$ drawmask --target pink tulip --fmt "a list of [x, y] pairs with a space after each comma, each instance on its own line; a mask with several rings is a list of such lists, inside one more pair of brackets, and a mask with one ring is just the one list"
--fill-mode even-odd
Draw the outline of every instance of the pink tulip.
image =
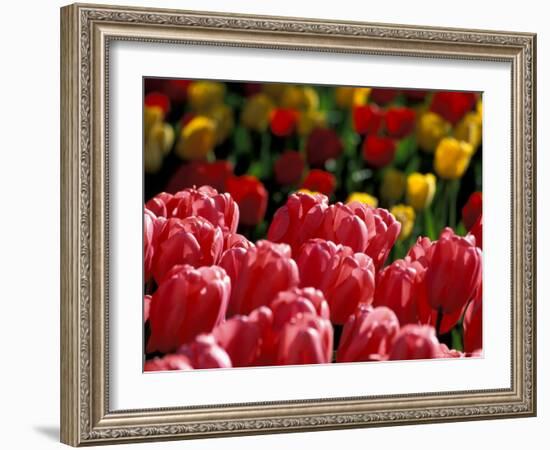
[[403, 326], [395, 338], [389, 359], [394, 360], [427, 359], [437, 358], [441, 356], [440, 344], [436, 336], [435, 330], [433, 327], [425, 325], [414, 325], [411, 324]]
[[429, 250], [429, 263], [426, 274], [426, 279], [429, 303], [436, 311], [440, 308], [443, 313], [450, 314], [459, 310], [472, 298], [481, 283], [482, 263], [481, 250], [475, 246], [475, 237], [459, 237], [451, 230], [446, 230]]
[[212, 333], [218, 343], [228, 354], [232, 362], [233, 367], [243, 367], [256, 365], [261, 352], [265, 337], [272, 322], [273, 312], [267, 307], [263, 306], [253, 311], [249, 316], [234, 316], [225, 322], [217, 326]]
[[481, 249], [483, 248], [483, 218], [481, 214], [471, 228], [468, 234], [468, 236], [474, 236], [475, 238], [476, 246]]
[[226, 351], [220, 346], [217, 343], [213, 335], [209, 334], [201, 334], [189, 343], [184, 345], [178, 349], [178, 353], [187, 357], [195, 369], [226, 368], [232, 367], [232, 363], [230, 358]]
[[337, 324], [344, 324], [349, 316], [353, 313], [359, 304], [370, 305], [373, 299], [375, 284], [375, 270], [371, 258], [361, 253], [354, 253], [351, 248], [320, 239], [312, 239], [303, 245], [297, 259], [297, 263], [299, 268], [302, 287], [315, 287], [323, 292], [329, 304], [331, 320]]
[[276, 353], [276, 364], [281, 365], [315, 364], [331, 363], [333, 343], [333, 329], [331, 323], [328, 319], [324, 319], [314, 314], [307, 314], [299, 313], [291, 319], [291, 321], [280, 331]]
[[442, 358], [461, 358], [466, 357], [464, 353], [455, 349], [449, 349], [447, 345], [445, 344], [440, 344], [440, 353], [439, 357]]
[[153, 371], [160, 371], [183, 370], [192, 370], [193, 368], [190, 361], [186, 356], [178, 354], [168, 354], [161, 358], [155, 358], [151, 360], [146, 361], [144, 365], [144, 371], [148, 372]]
[[355, 214], [353, 209], [348, 206], [341, 203], [336, 203], [328, 207], [324, 214], [322, 225], [316, 237], [320, 238], [350, 247], [355, 252], [364, 252], [367, 247], [369, 239], [369, 230], [366, 223], [359, 216]]
[[429, 262], [428, 255], [429, 251], [433, 244], [433, 242], [427, 237], [419, 237], [416, 242], [409, 250], [407, 256], [412, 262], [416, 261], [420, 262], [423, 266], [427, 268]]
[[314, 314], [326, 319], [330, 318], [329, 306], [324, 295], [320, 290], [309, 287], [304, 288], [295, 288], [285, 291], [281, 291], [269, 305], [274, 315], [274, 328], [279, 329], [293, 317], [300, 313], [307, 313]]
[[268, 305], [274, 299], [278, 292], [296, 287], [299, 282], [298, 270], [296, 264], [291, 258], [291, 248], [285, 244], [278, 244], [268, 241], [258, 241], [254, 247], [248, 249], [234, 248], [225, 252], [220, 262], [220, 266], [224, 268], [231, 279], [232, 289], [228, 312], [229, 317], [236, 314], [247, 314], [259, 306]]
[[[156, 282], [160, 283], [167, 272], [175, 265], [189, 264], [195, 267], [206, 266], [216, 264], [220, 258], [224, 245], [222, 232], [219, 228], [214, 226], [208, 221], [200, 217], [189, 217], [185, 219], [169, 219], [159, 237], [156, 248], [153, 267], [153, 272]], [[165, 240], [161, 240], [164, 236]]]
[[270, 226], [268, 230], [267, 239], [273, 242], [286, 243], [291, 246], [293, 254], [297, 254], [301, 245], [310, 238], [315, 237], [320, 226], [324, 216], [324, 212], [328, 207], [328, 199], [325, 195], [319, 194], [309, 194], [298, 192], [289, 196], [285, 205], [280, 208], [275, 212]]
[[164, 192], [158, 194], [147, 202], [144, 207], [159, 217], [172, 217], [168, 210], [167, 206], [173, 198], [174, 195]]
[[426, 323], [432, 313], [428, 308], [423, 308], [423, 304], [426, 304], [426, 294], [424, 282], [424, 277], [426, 269], [418, 262], [412, 262], [408, 259], [395, 260], [394, 262], [380, 271], [376, 280], [376, 287], [373, 306], [385, 306], [393, 310], [397, 316], [401, 325], [410, 324]]
[[144, 213], [143, 234], [144, 232], [143, 242], [144, 250], [143, 248], [144, 268], [144, 282], [149, 281], [152, 275], [153, 258], [154, 254], [155, 246], [155, 222], [156, 218], [154, 214], [149, 210], [145, 209]]
[[481, 285], [474, 299], [470, 303], [466, 309], [463, 324], [464, 348], [465, 352], [469, 354], [481, 349], [482, 349], [482, 289]]
[[143, 310], [143, 321], [145, 324], [149, 318], [151, 301], [152, 299], [151, 295], [145, 295], [144, 297]]
[[172, 269], [169, 277], [165, 278], [152, 297], [149, 315], [149, 321], [151, 333], [147, 346], [147, 352], [159, 351], [163, 353], [173, 352], [181, 345], [191, 340], [200, 333], [209, 332], [224, 319], [230, 294], [231, 282], [224, 270], [217, 266], [196, 268], [187, 265]]
[[381, 360], [387, 359], [392, 347], [393, 341], [399, 330], [399, 322], [397, 317], [393, 311], [385, 306], [375, 308], [360, 306], [355, 313], [350, 316], [344, 326], [337, 354], [337, 362], [351, 362]]
[[371, 257], [376, 270], [380, 270], [383, 266], [388, 257], [390, 252], [398, 237], [401, 229], [401, 225], [389, 211], [381, 208], [369, 208], [374, 220], [374, 235], [370, 239], [367, 247], [365, 253]]
[[225, 232], [223, 236], [224, 242], [223, 251], [233, 248], [237, 247], [247, 249], [254, 247], [254, 244], [251, 242], [244, 236], [240, 234], [236, 233], [229, 232]]

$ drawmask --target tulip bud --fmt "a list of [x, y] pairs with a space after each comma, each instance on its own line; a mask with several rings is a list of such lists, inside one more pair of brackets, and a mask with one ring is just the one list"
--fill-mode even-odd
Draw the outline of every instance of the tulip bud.
[[435, 170], [439, 177], [451, 180], [461, 178], [464, 174], [468, 167], [473, 153], [473, 149], [472, 145], [466, 142], [457, 140], [453, 138], [444, 138], [439, 143], [435, 151], [434, 166]]
[[395, 107], [387, 110], [384, 117], [385, 121], [386, 130], [389, 136], [399, 139], [403, 138], [412, 133], [415, 127], [416, 119], [416, 113], [414, 109], [403, 107]]
[[477, 220], [482, 213], [482, 192], [475, 192], [470, 195], [467, 202], [462, 209], [462, 215], [463, 223], [466, 229], [470, 230]]
[[376, 208], [378, 205], [378, 199], [375, 197], [367, 193], [357, 192], [353, 192], [347, 197], [346, 204], [353, 202], [357, 202]]
[[395, 156], [396, 150], [396, 145], [394, 140], [390, 138], [373, 135], [368, 135], [364, 140], [362, 149], [363, 153], [363, 158], [373, 167], [378, 169], [386, 166], [392, 162]]
[[226, 351], [219, 345], [211, 334], [201, 334], [194, 339], [194, 340], [178, 349], [178, 353], [187, 357], [195, 369], [228, 368], [233, 367], [232, 361]]
[[273, 242], [283, 242], [290, 245], [294, 254], [297, 254], [301, 245], [307, 240], [316, 236], [323, 220], [325, 211], [328, 207], [328, 199], [325, 195], [319, 194], [312, 194], [301, 192], [296, 192], [288, 197], [286, 204], [278, 209], [274, 215], [267, 234], [267, 239]]
[[439, 91], [433, 94], [430, 110], [438, 114], [451, 123], [456, 124], [467, 112], [473, 108], [476, 102], [476, 94], [468, 92], [453, 92]]
[[299, 117], [298, 111], [291, 109], [277, 108], [272, 111], [270, 117], [270, 127], [272, 132], [275, 136], [282, 137], [286, 137], [291, 135], [295, 131], [296, 127]]
[[379, 105], [385, 105], [390, 103], [396, 98], [400, 91], [396, 89], [386, 88], [373, 88], [371, 94], [371, 98], [373, 102]]
[[359, 304], [370, 305], [373, 299], [375, 282], [374, 278], [375, 270], [371, 259], [363, 253], [354, 253], [351, 248], [320, 239], [313, 239], [303, 245], [297, 259], [297, 263], [300, 271], [301, 287], [315, 287], [323, 292], [329, 304], [332, 323], [344, 324], [347, 319], [355, 310]]
[[475, 246], [473, 238], [456, 236], [452, 230], [446, 229], [429, 250], [429, 262], [426, 274], [426, 279], [429, 302], [432, 308], [439, 310], [446, 314], [450, 314], [462, 308], [474, 295], [481, 283], [482, 265], [482, 258], [480, 249]]
[[180, 158], [188, 160], [204, 160], [213, 149], [216, 142], [216, 126], [213, 120], [205, 116], [196, 116], [189, 121], [181, 130], [180, 138], [176, 146], [176, 153]]
[[299, 280], [298, 269], [295, 262], [291, 258], [291, 248], [285, 244], [278, 244], [268, 241], [258, 241], [254, 247], [248, 249], [236, 248], [226, 251], [220, 260], [220, 267], [226, 268], [232, 283], [232, 290], [228, 312], [228, 316], [239, 314], [247, 314], [256, 308], [263, 305], [269, 305], [279, 292], [298, 286]]
[[434, 197], [436, 189], [436, 176], [430, 173], [424, 175], [416, 172], [409, 175], [407, 179], [407, 203], [417, 211], [422, 211], [430, 206]]
[[151, 334], [147, 344], [147, 352], [159, 351], [163, 353], [173, 352], [183, 344], [190, 341], [200, 333], [209, 332], [225, 318], [231, 287], [231, 281], [223, 269], [217, 266], [196, 268], [189, 266], [180, 266], [179, 271], [173, 270], [172, 275], [161, 282], [151, 301], [149, 319]]
[[327, 160], [338, 158], [342, 152], [343, 148], [343, 145], [338, 135], [334, 130], [327, 128], [317, 128], [312, 131], [307, 140], [306, 145], [307, 162], [313, 166], [322, 167]]
[[264, 186], [256, 177], [249, 175], [245, 175], [238, 177], [230, 177], [227, 181], [227, 189], [231, 196], [239, 205], [240, 219], [242, 224], [250, 226], [256, 225], [263, 221], [267, 208], [268, 194]]
[[300, 182], [305, 166], [304, 158], [299, 152], [287, 150], [277, 160], [274, 165], [275, 178], [278, 183], [283, 186], [290, 185], [295, 185]]
[[417, 139], [419, 147], [424, 151], [428, 153], [433, 153], [435, 150], [438, 144], [444, 137], [448, 136], [451, 130], [451, 124], [436, 113], [428, 111], [422, 114], [418, 120], [417, 131]]
[[360, 306], [355, 313], [350, 316], [344, 326], [337, 354], [337, 362], [351, 362], [384, 360], [388, 358], [392, 347], [393, 341], [399, 330], [399, 322], [395, 314], [391, 309], [384, 307], [378, 307], [373, 309], [369, 307]]
[[456, 126], [454, 132], [454, 136], [456, 139], [470, 143], [475, 151], [477, 150], [482, 140], [482, 117], [476, 112], [468, 112]]
[[241, 115], [241, 122], [244, 127], [260, 132], [264, 132], [269, 124], [270, 116], [274, 106], [270, 98], [265, 93], [259, 93], [247, 99], [243, 108]]
[[204, 113], [206, 117], [210, 118], [214, 122], [215, 126], [216, 143], [220, 144], [228, 138], [234, 127], [233, 110], [226, 104], [221, 103], [213, 106]]
[[426, 325], [414, 325], [410, 324], [403, 326], [395, 338], [389, 359], [394, 360], [429, 359], [441, 357], [440, 343], [438, 341], [434, 328]]
[[383, 112], [376, 104], [374, 104], [355, 106], [353, 109], [353, 125], [356, 132], [360, 134], [376, 134], [380, 130], [384, 116]]
[[308, 173], [302, 183], [301, 187], [310, 191], [317, 192], [324, 194], [328, 196], [332, 195], [336, 187], [336, 178], [330, 173], [323, 170], [317, 169], [311, 169]]
[[354, 106], [367, 104], [368, 99], [372, 88], [340, 87], [336, 87], [334, 92], [335, 96], [335, 101], [338, 107], [342, 109], [348, 109]]
[[406, 175], [402, 172], [396, 169], [390, 167], [384, 171], [383, 177], [380, 188], [380, 196], [387, 203], [399, 201], [402, 197], [405, 191], [407, 180]]
[[398, 239], [401, 241], [406, 240], [411, 234], [413, 230], [416, 217], [415, 211], [412, 207], [407, 205], [399, 204], [400, 205], [393, 206], [390, 211], [392, 215], [394, 215], [401, 225], [400, 231]]
[[193, 110], [200, 113], [209, 109], [218, 104], [222, 103], [225, 95], [225, 84], [220, 82], [216, 82], [204, 80], [202, 81], [194, 81], [189, 84], [187, 91], [189, 104]]

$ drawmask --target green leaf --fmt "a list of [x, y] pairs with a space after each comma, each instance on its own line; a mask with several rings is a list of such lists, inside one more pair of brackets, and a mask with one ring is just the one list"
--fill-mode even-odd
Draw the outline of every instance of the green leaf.
[[412, 156], [416, 151], [417, 145], [416, 140], [414, 134], [399, 141], [397, 148], [396, 155], [394, 160], [394, 164], [402, 167], [406, 165], [409, 161]]

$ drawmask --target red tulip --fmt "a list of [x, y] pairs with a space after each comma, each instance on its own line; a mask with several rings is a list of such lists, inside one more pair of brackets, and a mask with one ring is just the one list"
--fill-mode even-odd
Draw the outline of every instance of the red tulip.
[[[401, 259], [394, 262], [379, 272], [376, 281], [376, 287], [373, 306], [385, 306], [392, 309], [397, 316], [401, 325], [424, 323], [428, 320], [431, 314], [430, 310], [425, 311], [427, 308], [422, 309], [422, 302], [426, 303], [426, 293], [424, 283], [424, 277], [426, 269], [419, 263]], [[424, 317], [420, 316], [424, 313]]]
[[227, 229], [232, 232], [236, 232], [240, 215], [235, 196], [230, 195], [226, 193], [220, 194], [214, 189], [208, 186], [203, 186], [198, 189], [189, 188], [175, 194], [167, 204], [168, 217], [174, 216], [182, 219], [193, 216], [199, 216], [209, 221], [212, 225]]
[[394, 140], [390, 138], [373, 135], [367, 135], [363, 143], [363, 157], [369, 164], [375, 168], [381, 168], [386, 166], [392, 162], [395, 156], [396, 149], [396, 145]]
[[277, 347], [276, 364], [281, 365], [314, 364], [330, 363], [332, 358], [333, 340], [333, 329], [330, 321], [313, 314], [297, 314], [281, 331]]
[[476, 246], [481, 249], [483, 248], [483, 223], [482, 225], [483, 220], [482, 215], [480, 215], [477, 220], [471, 228], [468, 234], [468, 236], [472, 236], [475, 238]]
[[426, 275], [426, 279], [429, 302], [432, 308], [436, 310], [441, 309], [444, 314], [450, 314], [459, 310], [472, 298], [481, 283], [482, 263], [481, 250], [475, 246], [475, 239], [470, 237], [459, 237], [451, 230], [447, 228], [441, 235], [438, 241], [430, 248], [429, 263]]
[[[263, 319], [262, 347], [261, 354], [257, 361], [257, 365], [271, 365], [276, 364], [277, 358], [277, 350], [280, 343], [280, 339], [286, 326], [299, 315], [312, 315], [328, 320], [330, 315], [328, 305], [322, 292], [313, 288], [308, 288], [302, 289], [294, 288], [289, 290], [279, 292], [276, 297], [270, 304], [268, 309], [272, 312], [271, 321]], [[251, 315], [255, 314], [259, 310], [255, 310]]]
[[144, 295], [143, 312], [143, 320], [144, 324], [149, 319], [151, 300], [152, 299], [151, 295]]
[[295, 109], [290, 109], [278, 108], [273, 111], [270, 118], [270, 125], [272, 133], [277, 136], [281, 137], [285, 137], [291, 135], [294, 131], [296, 127], [297, 123], [299, 119], [299, 114]]
[[420, 236], [417, 240], [415, 244], [408, 250], [407, 257], [412, 261], [417, 261], [427, 268], [429, 263], [428, 255], [433, 243], [428, 237], [424, 237]]
[[470, 303], [466, 309], [463, 324], [464, 349], [466, 353], [470, 354], [478, 350], [482, 350], [482, 289], [481, 285], [474, 299]]
[[152, 198], [145, 204], [145, 208], [153, 213], [157, 217], [169, 217], [167, 206], [173, 198], [174, 195], [164, 192], [158, 194]]
[[178, 353], [187, 357], [195, 369], [225, 368], [229, 368], [233, 366], [230, 358], [226, 351], [219, 345], [211, 334], [201, 334], [192, 341], [184, 345], [178, 349]]
[[193, 368], [190, 361], [186, 356], [178, 354], [168, 354], [161, 358], [156, 358], [146, 361], [144, 365], [144, 371], [148, 372], [153, 371], [160, 371], [183, 370], [192, 370]]
[[161, 93], [157, 92], [151, 92], [146, 95], [144, 99], [144, 103], [146, 107], [158, 107], [162, 110], [164, 114], [168, 113], [170, 109], [170, 99], [165, 95]]
[[228, 354], [232, 362], [233, 367], [243, 367], [255, 365], [262, 350], [263, 339], [266, 334], [266, 328], [271, 326], [273, 312], [268, 308], [263, 306], [253, 311], [249, 316], [234, 316], [225, 322], [217, 326], [212, 333], [218, 343]]
[[250, 248], [254, 246], [254, 244], [248, 240], [245, 236], [237, 233], [226, 232], [223, 236], [224, 241], [223, 250], [224, 252], [229, 249], [234, 248], [241, 248], [246, 249]]
[[301, 186], [301, 188], [309, 190], [314, 192], [318, 192], [324, 194], [328, 196], [332, 195], [336, 186], [336, 178], [330, 173], [323, 170], [317, 169], [313, 169], [308, 172], [306, 177]]
[[355, 210], [356, 214], [360, 211], [367, 211], [372, 217], [374, 224], [374, 234], [370, 238], [365, 253], [372, 258], [376, 271], [382, 268], [388, 256], [400, 233], [401, 225], [389, 211], [381, 208], [374, 208], [366, 207], [360, 210]]
[[387, 104], [391, 102], [396, 98], [400, 91], [396, 89], [386, 88], [372, 88], [370, 95], [370, 99], [374, 102], [379, 105], [383, 105]]
[[144, 235], [143, 239], [144, 251], [143, 249], [144, 267], [144, 281], [146, 282], [150, 279], [152, 275], [153, 259], [155, 247], [154, 243], [155, 235], [155, 222], [156, 218], [154, 214], [145, 208], [144, 213], [144, 218], [143, 231]]
[[389, 358], [391, 360], [431, 359], [441, 357], [440, 343], [438, 341], [434, 328], [426, 325], [414, 325], [411, 324], [403, 326], [395, 338]]
[[149, 316], [149, 321], [151, 333], [147, 346], [147, 352], [159, 351], [163, 353], [173, 352], [183, 344], [191, 340], [200, 333], [209, 332], [224, 319], [227, 308], [231, 287], [231, 281], [223, 269], [215, 266], [196, 269], [190, 266], [182, 266], [179, 271], [172, 269], [172, 275], [161, 283], [152, 298]]
[[237, 177], [230, 177], [227, 181], [227, 190], [239, 206], [241, 223], [248, 226], [252, 226], [256, 225], [262, 221], [266, 213], [268, 198], [268, 194], [264, 186], [256, 177], [249, 175], [245, 175]]
[[297, 254], [301, 245], [310, 238], [315, 237], [324, 216], [324, 212], [328, 207], [328, 201], [327, 197], [321, 194], [309, 194], [301, 192], [297, 192], [289, 196], [285, 205], [279, 208], [274, 215], [267, 234], [267, 239], [273, 242], [284, 242], [291, 246], [293, 254]]
[[462, 217], [464, 225], [467, 230], [471, 229], [481, 215], [482, 213], [482, 192], [473, 192], [470, 196], [467, 202], [462, 209]]
[[362, 253], [354, 253], [351, 248], [320, 239], [313, 239], [303, 245], [297, 259], [302, 287], [315, 287], [323, 292], [330, 306], [330, 314], [332, 322], [338, 324], [344, 324], [349, 316], [354, 312], [359, 304], [370, 305], [373, 299], [375, 284], [375, 270], [371, 258]]
[[269, 305], [279, 292], [297, 286], [299, 282], [298, 271], [296, 264], [291, 258], [291, 248], [285, 244], [278, 244], [268, 241], [257, 241], [256, 246], [247, 250], [240, 248], [234, 248], [225, 252], [220, 262], [220, 266], [226, 270], [232, 282], [232, 289], [228, 312], [228, 316], [239, 314], [247, 314], [256, 308], [263, 305]]
[[338, 134], [334, 130], [327, 128], [315, 128], [308, 136], [306, 144], [306, 153], [308, 163], [314, 166], [321, 167], [324, 165], [327, 160], [338, 158], [342, 152], [343, 148], [343, 145]]
[[353, 125], [356, 132], [360, 134], [376, 134], [380, 130], [384, 116], [383, 112], [376, 104], [369, 104], [365, 105], [359, 105], [354, 107], [353, 112]]
[[233, 167], [228, 161], [222, 160], [213, 162], [193, 161], [180, 166], [170, 179], [166, 187], [166, 192], [175, 193], [186, 188], [191, 188], [197, 186], [202, 186], [206, 185], [212, 187], [218, 191], [222, 192], [226, 190], [226, 182], [233, 172]]
[[385, 122], [386, 130], [389, 136], [400, 139], [410, 134], [414, 131], [416, 123], [416, 113], [414, 109], [403, 107], [395, 107], [386, 111], [385, 118]]
[[298, 184], [302, 177], [305, 166], [304, 158], [299, 152], [290, 150], [284, 152], [277, 160], [274, 165], [275, 179], [281, 185], [294, 185]]
[[434, 93], [431, 104], [430, 110], [438, 114], [451, 123], [456, 124], [466, 113], [472, 109], [476, 102], [476, 94], [469, 92], [451, 92], [442, 91]]
[[355, 252], [364, 252], [368, 245], [369, 237], [369, 228], [363, 219], [358, 215], [356, 215], [353, 209], [353, 205], [345, 205], [339, 202], [331, 205], [325, 210], [323, 220], [320, 228], [316, 236], [317, 237], [350, 247]]
[[384, 360], [388, 358], [392, 345], [393, 341], [399, 330], [399, 322], [395, 314], [391, 309], [384, 307], [378, 307], [373, 309], [369, 307], [360, 306], [354, 314], [350, 315], [344, 326], [337, 354], [337, 362], [356, 362], [363, 361]]
[[[188, 217], [184, 219], [169, 219], [159, 237], [155, 251], [152, 269], [155, 280], [160, 283], [171, 268], [177, 265], [186, 264], [196, 267], [214, 265], [220, 259], [224, 244], [222, 230], [201, 217]], [[161, 240], [161, 236], [166, 238]]]

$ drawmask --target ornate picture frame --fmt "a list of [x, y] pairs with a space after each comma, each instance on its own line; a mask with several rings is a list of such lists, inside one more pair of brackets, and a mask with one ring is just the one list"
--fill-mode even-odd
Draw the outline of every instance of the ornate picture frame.
[[[159, 440], [337, 429], [359, 427], [535, 416], [536, 412], [536, 40], [535, 34], [303, 19], [75, 4], [61, 8], [61, 390], [61, 441], [73, 446]], [[110, 44], [118, 40], [209, 45], [447, 59], [506, 62], [511, 64], [511, 156], [512, 160], [511, 209], [512, 282], [511, 317], [511, 386], [506, 389], [496, 389], [348, 398], [301, 400], [192, 407], [114, 411], [109, 407], [109, 335], [108, 331], [109, 239], [108, 67]]]

